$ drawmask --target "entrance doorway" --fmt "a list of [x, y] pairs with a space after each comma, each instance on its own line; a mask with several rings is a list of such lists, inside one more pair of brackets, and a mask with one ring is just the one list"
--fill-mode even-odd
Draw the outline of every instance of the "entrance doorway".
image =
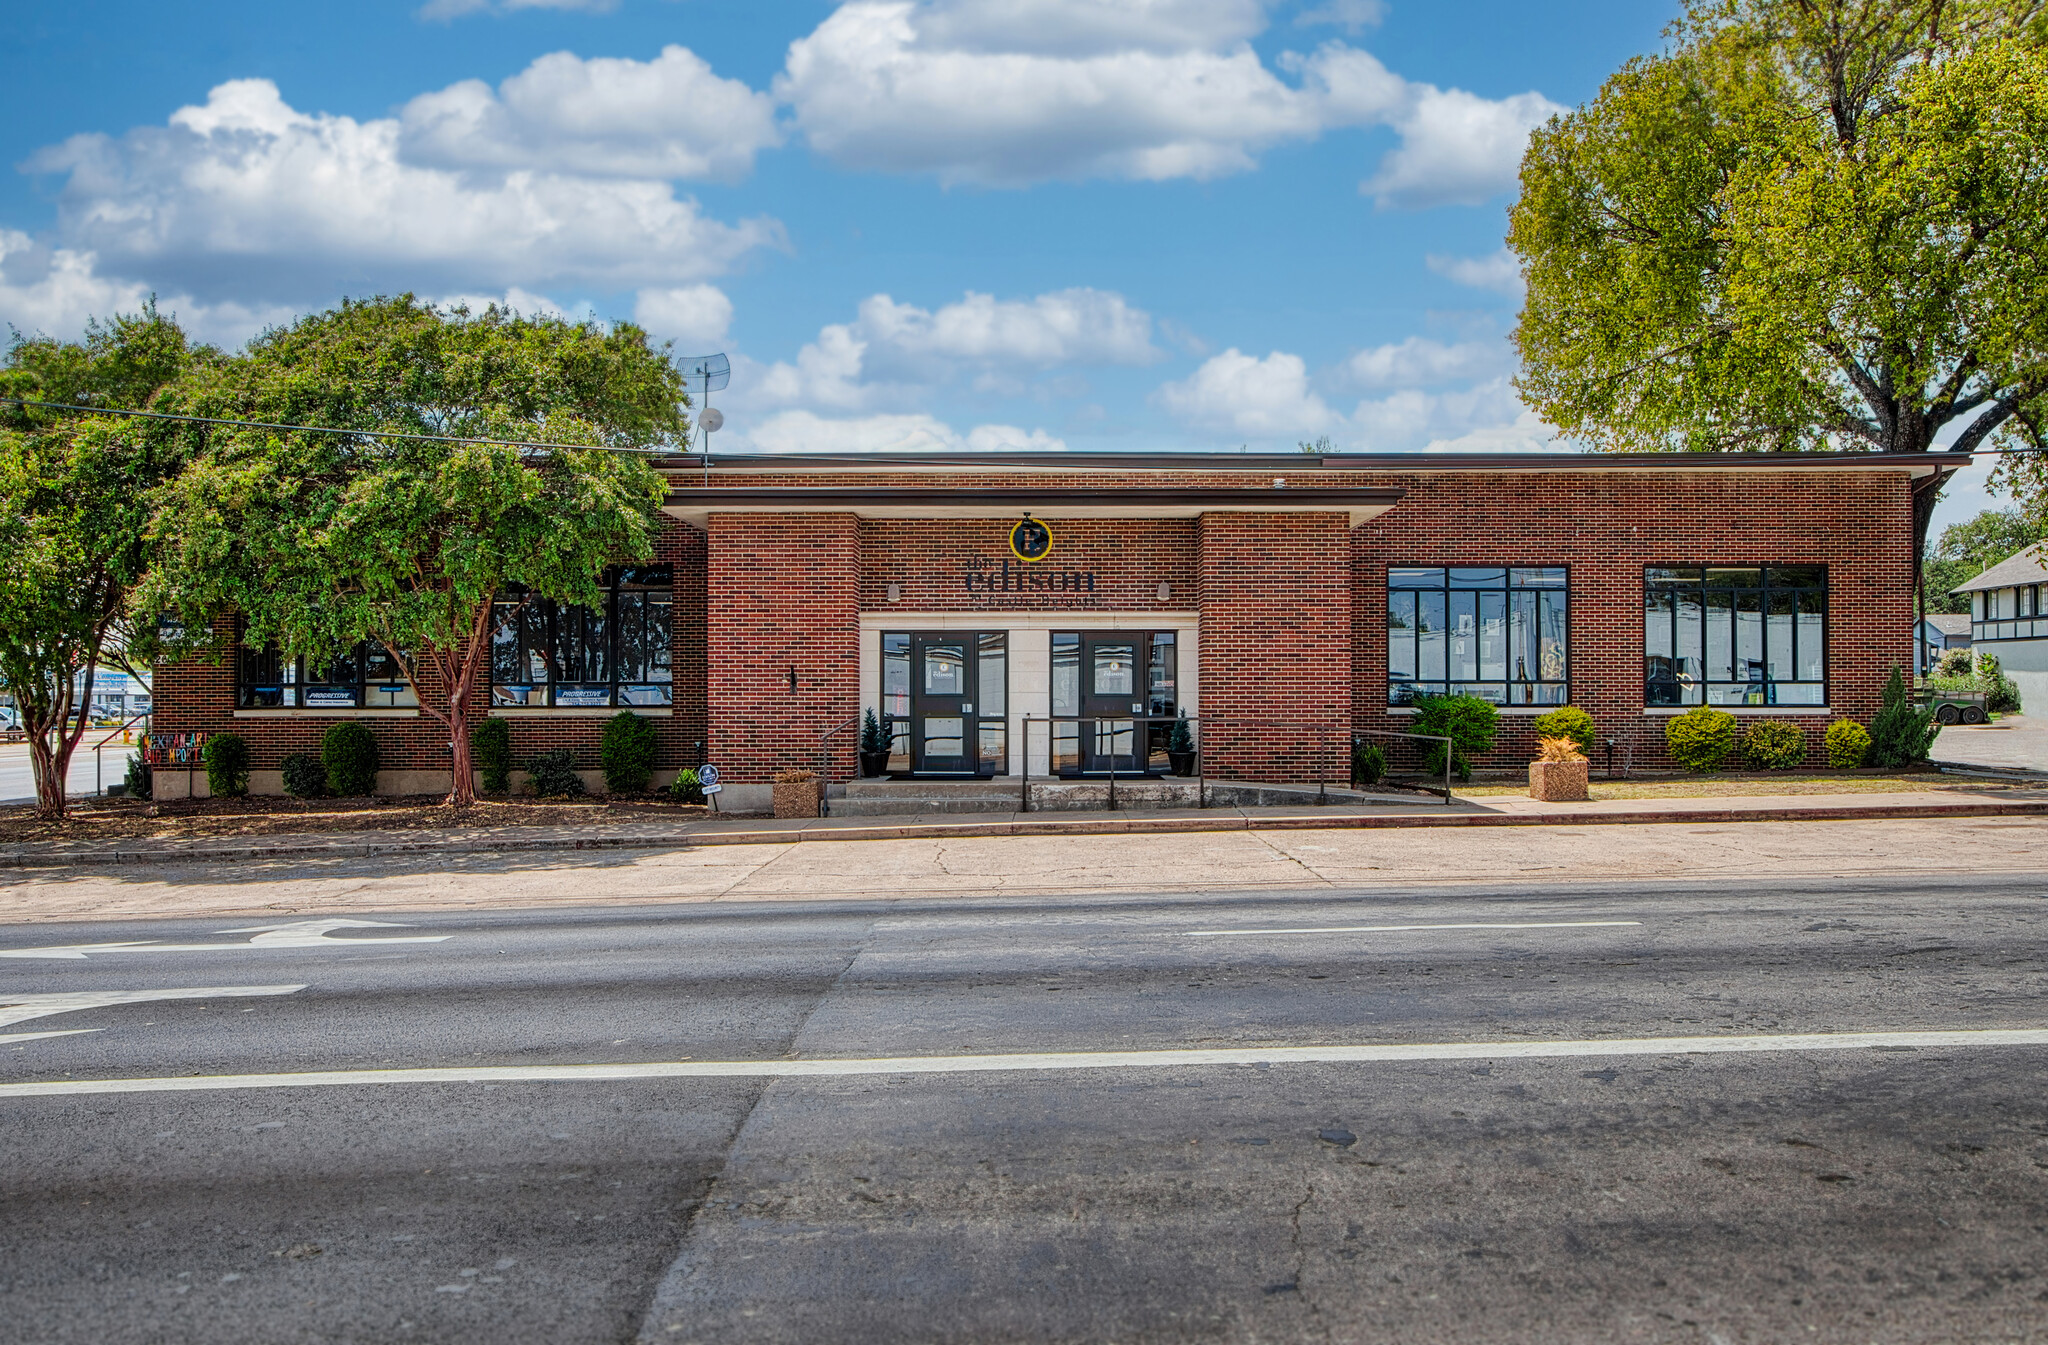
[[1052, 633], [1052, 769], [1057, 775], [1150, 774], [1167, 770], [1166, 749], [1177, 710], [1178, 646], [1175, 631], [1083, 631]]
[[889, 774], [916, 777], [979, 777], [1007, 773], [1007, 636], [1005, 632], [886, 632], [882, 634], [883, 718], [891, 741]]

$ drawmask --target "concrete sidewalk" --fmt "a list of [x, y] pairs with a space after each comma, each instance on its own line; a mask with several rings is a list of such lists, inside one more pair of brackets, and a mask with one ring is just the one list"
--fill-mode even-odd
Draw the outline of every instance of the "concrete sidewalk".
[[341, 859], [412, 855], [477, 855], [595, 851], [641, 851], [743, 845], [788, 845], [800, 843], [1095, 835], [1673, 824], [2048, 816], [2048, 789], [1947, 789], [1925, 791], [1621, 800], [1560, 804], [1513, 796], [1398, 805], [1097, 812], [934, 814], [887, 820], [870, 817], [808, 820], [712, 819], [689, 823], [623, 822], [596, 827], [461, 827], [415, 832], [306, 832], [253, 837], [20, 843], [0, 851], [0, 867], [35, 869], [142, 865], [175, 866], [230, 862]]

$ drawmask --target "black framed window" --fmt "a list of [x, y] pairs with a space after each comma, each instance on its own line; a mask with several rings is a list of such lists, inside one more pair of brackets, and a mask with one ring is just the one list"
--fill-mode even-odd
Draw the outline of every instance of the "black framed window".
[[1388, 571], [1388, 704], [1411, 705], [1419, 695], [1473, 695], [1495, 704], [1561, 705], [1569, 700], [1569, 603], [1567, 567], [1390, 567]]
[[512, 589], [495, 602], [491, 657], [492, 705], [503, 707], [585, 708], [672, 705], [671, 647], [674, 573], [670, 565], [621, 567], [607, 575], [602, 599], [597, 607], [566, 606]]
[[1649, 567], [1645, 583], [1645, 704], [1649, 706], [1712, 705], [1826, 705], [1827, 572], [1823, 566], [1705, 567]]
[[262, 648], [240, 646], [236, 660], [236, 709], [416, 708], [418, 700], [399, 661], [378, 642], [370, 641], [357, 645], [342, 656], [329, 662], [284, 657], [274, 645]]

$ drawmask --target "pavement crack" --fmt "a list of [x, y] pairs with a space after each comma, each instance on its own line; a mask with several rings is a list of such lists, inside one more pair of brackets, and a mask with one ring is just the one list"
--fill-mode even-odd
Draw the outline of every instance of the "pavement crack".
[[1252, 831], [1250, 835], [1274, 854], [1299, 868], [1318, 882], [1326, 886], [1335, 886], [1333, 880], [1316, 869], [1298, 856], [1274, 843], [1264, 832]]

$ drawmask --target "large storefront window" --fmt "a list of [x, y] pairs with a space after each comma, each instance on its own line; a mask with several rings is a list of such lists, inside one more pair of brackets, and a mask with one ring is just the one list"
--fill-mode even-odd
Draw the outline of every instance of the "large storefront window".
[[1388, 574], [1388, 704], [1411, 705], [1419, 695], [1473, 695], [1499, 705], [1559, 705], [1568, 701], [1568, 573], [1565, 567], [1390, 567]]
[[1646, 706], [1715, 705], [1825, 705], [1827, 577], [1825, 566], [1793, 567], [1651, 567], [1645, 572]]
[[503, 707], [594, 708], [620, 706], [669, 706], [673, 700], [670, 650], [672, 602], [672, 566], [623, 567], [609, 576], [599, 607], [564, 606], [515, 591], [502, 595], [495, 605], [491, 656], [492, 704]]
[[276, 647], [240, 647], [236, 660], [236, 709], [363, 709], [417, 707], [418, 701], [400, 663], [378, 642], [358, 644], [343, 656], [329, 662], [284, 657]]

